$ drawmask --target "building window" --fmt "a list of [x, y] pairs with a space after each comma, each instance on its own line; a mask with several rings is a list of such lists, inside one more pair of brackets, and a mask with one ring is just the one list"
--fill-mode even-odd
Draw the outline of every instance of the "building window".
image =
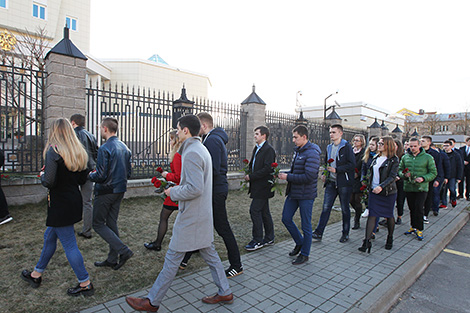
[[0, 8], [7, 8], [7, 0], [0, 0]]
[[33, 3], [33, 16], [37, 18], [39, 18], [45, 20], [46, 18], [46, 7], [42, 5], [35, 3]]
[[75, 18], [70, 17], [66, 17], [66, 26], [70, 29], [74, 31], [77, 31], [77, 19]]

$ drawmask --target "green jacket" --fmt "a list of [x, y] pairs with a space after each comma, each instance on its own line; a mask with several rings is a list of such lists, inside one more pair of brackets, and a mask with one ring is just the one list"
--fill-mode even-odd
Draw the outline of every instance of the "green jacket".
[[[402, 156], [399, 166], [398, 174], [404, 183], [404, 192], [427, 192], [429, 188], [429, 184], [437, 175], [437, 171], [435, 163], [433, 157], [429, 154], [424, 151], [424, 149], [420, 148], [420, 151], [416, 157], [409, 151]], [[413, 180], [418, 177], [421, 177], [425, 179], [422, 183], [417, 183]], [[411, 174], [410, 178], [405, 177], [405, 173], [403, 172], [407, 169]]]

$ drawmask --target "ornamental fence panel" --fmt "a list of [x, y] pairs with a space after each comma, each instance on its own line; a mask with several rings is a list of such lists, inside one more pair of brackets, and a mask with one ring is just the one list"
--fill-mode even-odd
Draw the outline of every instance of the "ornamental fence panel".
[[[119, 120], [118, 137], [132, 150], [132, 178], [148, 178], [154, 176], [156, 168], [160, 166], [165, 169], [169, 169], [169, 133], [172, 129], [174, 112], [173, 107], [174, 95], [166, 92], [158, 92], [137, 88], [125, 88], [110, 84], [100, 87], [98, 85], [92, 86], [87, 87], [87, 128], [102, 142], [99, 130], [101, 120], [105, 117], [113, 117]], [[246, 128], [246, 113], [241, 110], [240, 106], [214, 102], [204, 99], [195, 99], [194, 104], [186, 113], [208, 112], [213, 116], [215, 126], [224, 128], [230, 138], [227, 145], [228, 155], [228, 171], [238, 171], [241, 167], [242, 161], [245, 155], [245, 139], [243, 135]]]
[[42, 152], [44, 148], [43, 131], [44, 127], [43, 112], [43, 105], [45, 97], [45, 81], [46, 73], [42, 70], [36, 68], [31, 65], [17, 64], [13, 62], [9, 62], [4, 59], [0, 65], [0, 147], [4, 152], [5, 162], [1, 172], [5, 175], [14, 175], [37, 174], [41, 169], [43, 162]]

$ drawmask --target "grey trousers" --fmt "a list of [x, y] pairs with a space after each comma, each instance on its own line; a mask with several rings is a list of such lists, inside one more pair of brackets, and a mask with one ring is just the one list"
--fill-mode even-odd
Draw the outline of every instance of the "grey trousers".
[[93, 214], [92, 199], [93, 187], [94, 183], [88, 179], [84, 185], [80, 185], [80, 189], [82, 197], [83, 215], [83, 224], [82, 233], [87, 236], [91, 236], [92, 225], [93, 221]]
[[[163, 267], [157, 278], [149, 292], [147, 297], [153, 306], [159, 306], [161, 302], [171, 285], [177, 273], [179, 266], [186, 252], [177, 252], [169, 249], [166, 254]], [[218, 288], [218, 294], [224, 296], [228, 295], [232, 293], [223, 265], [217, 253], [213, 244], [210, 247], [201, 249], [199, 251], [200, 255], [209, 266], [213, 280]]]
[[118, 255], [127, 255], [132, 251], [120, 240], [117, 223], [121, 201], [122, 201], [124, 193], [119, 193], [117, 194], [108, 194], [95, 196], [93, 211], [93, 228], [109, 245], [110, 250], [108, 254], [107, 261], [111, 263], [118, 263]]

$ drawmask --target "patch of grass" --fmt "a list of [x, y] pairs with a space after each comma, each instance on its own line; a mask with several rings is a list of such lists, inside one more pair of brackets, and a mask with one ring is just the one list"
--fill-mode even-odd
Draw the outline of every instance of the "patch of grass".
[[[170, 218], [169, 229], [160, 252], [150, 251], [144, 248], [143, 243], [155, 240], [162, 203], [159, 197], [153, 196], [123, 200], [118, 223], [122, 240], [134, 251], [134, 255], [123, 268], [117, 271], [107, 268], [96, 268], [92, 263], [106, 259], [108, 246], [95, 232], [89, 241], [77, 236], [78, 245], [84, 259], [86, 268], [96, 289], [95, 295], [87, 298], [80, 297], [74, 298], [66, 295], [66, 289], [77, 284], [76, 277], [65, 256], [62, 246], [58, 243], [56, 252], [43, 275], [43, 284], [37, 289], [33, 289], [25, 282], [20, 279], [20, 274], [23, 269], [33, 269], [40, 256], [45, 228], [46, 210], [46, 203], [11, 207], [10, 212], [15, 219], [10, 223], [0, 226], [0, 262], [3, 276], [0, 282], [0, 312], [70, 312], [90, 307], [151, 286], [162, 267], [171, 234], [176, 212]], [[230, 191], [227, 201], [227, 209], [230, 222], [242, 254], [246, 253], [243, 247], [251, 240], [252, 225], [249, 213], [250, 199], [245, 191]], [[284, 201], [284, 196], [276, 195], [269, 203], [274, 222], [276, 242], [292, 239], [280, 220]], [[315, 201], [312, 222], [315, 227], [320, 216], [324, 190], [320, 189], [319, 195]], [[196, 270], [207, 265], [196, 253], [191, 259], [186, 272]], [[215, 246], [222, 260], [228, 259], [223, 240], [215, 233]], [[341, 213], [333, 210], [330, 219], [330, 223], [341, 220]], [[300, 216], [296, 213], [295, 222], [300, 226]], [[76, 231], [81, 231], [82, 224], [75, 224]]]

